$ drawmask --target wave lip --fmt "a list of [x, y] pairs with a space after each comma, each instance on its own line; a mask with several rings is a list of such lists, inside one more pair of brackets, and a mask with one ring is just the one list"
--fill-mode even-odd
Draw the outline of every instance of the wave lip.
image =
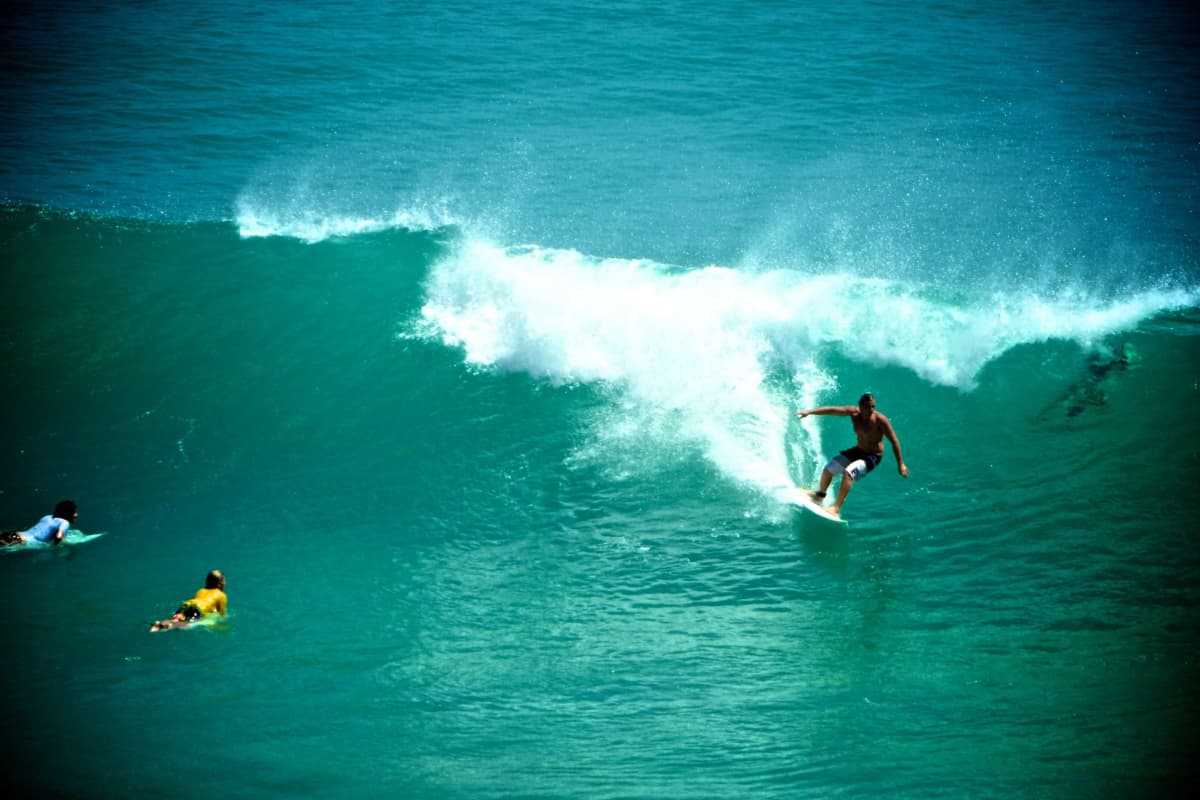
[[411, 231], [434, 231], [461, 223], [444, 202], [417, 202], [382, 215], [327, 214], [308, 208], [277, 210], [263, 207], [247, 199], [239, 199], [234, 220], [242, 238], [283, 237], [298, 239], [310, 244], [330, 239], [400, 229]]
[[1073, 292], [1047, 297], [1022, 291], [982, 296], [952, 296], [928, 287], [910, 286], [900, 282], [839, 276], [816, 295], [823, 301], [810, 306], [818, 311], [799, 315], [810, 341], [836, 347], [849, 357], [866, 364], [890, 364], [907, 368], [930, 383], [970, 391], [976, 387], [978, 375], [987, 364], [1017, 346], [1053, 340], [1073, 341], [1090, 348], [1103, 337], [1133, 330], [1144, 321], [1166, 312], [1195, 307], [1200, 300], [1200, 289], [1152, 289], [1114, 300]]
[[695, 382], [698, 370], [713, 369], [734, 387], [762, 377], [763, 369], [779, 363], [793, 369], [834, 350], [862, 364], [903, 366], [932, 384], [972, 390], [983, 366], [1016, 346], [1055, 339], [1070, 340], [1088, 347], [1105, 336], [1134, 329], [1146, 319], [1200, 304], [1200, 288], [1151, 289], [1112, 300], [1074, 291], [1047, 297], [1025, 290], [971, 295], [955, 289], [847, 274], [810, 275], [791, 271], [745, 272], [718, 266], [686, 271], [644, 260], [590, 258], [575, 251], [529, 246], [505, 248], [468, 238], [432, 268], [422, 317], [425, 334], [464, 350], [468, 362], [525, 372], [560, 382], [616, 381], [640, 387], [664, 402]]

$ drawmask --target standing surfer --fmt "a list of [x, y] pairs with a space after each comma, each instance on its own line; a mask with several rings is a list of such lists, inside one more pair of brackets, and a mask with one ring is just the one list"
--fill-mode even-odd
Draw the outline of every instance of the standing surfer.
[[897, 461], [899, 473], [903, 477], [908, 477], [908, 470], [904, 462], [900, 443], [888, 418], [876, 410], [876, 401], [872, 394], [866, 393], [860, 398], [858, 406], [824, 406], [797, 412], [796, 416], [802, 418], [811, 415], [847, 416], [851, 418], [857, 440], [856, 446], [842, 451], [825, 466], [821, 476], [818, 491], [808, 493], [819, 503], [823, 502], [834, 474], [843, 474], [835, 502], [826, 509], [837, 517], [854, 482], [869, 473], [879, 464], [884, 451], [883, 438], [890, 442]]

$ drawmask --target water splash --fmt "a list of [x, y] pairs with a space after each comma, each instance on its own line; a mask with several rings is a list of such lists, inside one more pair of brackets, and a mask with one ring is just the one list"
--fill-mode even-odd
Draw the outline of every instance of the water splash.
[[236, 204], [236, 224], [242, 238], [279, 236], [299, 239], [308, 243], [315, 243], [326, 239], [373, 233], [395, 229], [414, 231], [432, 231], [461, 223], [444, 201], [415, 200], [409, 204], [395, 210], [377, 215], [327, 214], [299, 202], [283, 209], [262, 205], [247, 197], [241, 197]]
[[468, 364], [523, 373], [558, 384], [599, 383], [616, 389], [619, 399], [595, 421], [595, 445], [620, 450], [617, 442], [644, 442], [644, 451], [683, 441], [698, 443], [707, 458], [730, 478], [764, 488], [791, 484], [790, 474], [811, 472], [821, 448], [817, 428], [801, 425], [802, 438], [787, 436], [793, 408], [820, 403], [838, 383], [825, 365], [832, 353], [866, 364], [903, 366], [931, 384], [971, 391], [983, 366], [1017, 345], [1054, 339], [1074, 340], [1086, 345], [1165, 310], [1196, 305], [1196, 291], [1162, 289], [1110, 301], [1073, 293], [1048, 298], [1020, 292], [974, 296], [961, 291], [843, 274], [810, 275], [784, 270], [749, 273], [717, 266], [688, 271], [645, 260], [591, 258], [576, 251], [533, 246], [505, 247], [465, 237], [428, 277], [425, 302], [414, 333], [462, 350]]

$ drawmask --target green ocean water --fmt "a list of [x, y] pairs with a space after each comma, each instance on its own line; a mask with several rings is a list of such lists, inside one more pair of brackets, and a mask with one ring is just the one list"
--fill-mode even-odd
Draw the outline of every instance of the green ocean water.
[[[0, 28], [0, 199], [1, 530], [29, 527], [65, 496], [80, 502], [79, 531], [104, 537], [64, 548], [0, 552], [4, 786], [14, 795], [53, 797], [650, 798], [1113, 798], [1187, 795], [1196, 785], [1198, 590], [1192, 502], [1199, 475], [1200, 300], [1196, 229], [1196, 21], [1189, 7], [1166, 3], [960, 5], [757, 3], [295, 4], [8, 4]], [[852, 438], [847, 420], [793, 417], [797, 408], [853, 402], [867, 390], [896, 426], [911, 475], [900, 478], [892, 454], [849, 495], [844, 532], [808, 523], [785, 500]], [[227, 574], [230, 616], [200, 629], [151, 635], [146, 629], [192, 594], [214, 567]]]
[[[907, 796], [1117, 796], [1182, 787], [1195, 741], [1195, 560], [1188, 503], [1197, 472], [1194, 424], [1178, 403], [1195, 395], [1195, 312], [1158, 311], [1112, 334], [1138, 361], [1096, 380], [1078, 343], [1039, 339], [995, 354], [969, 390], [932, 384], [899, 367], [875, 368], [830, 350], [822, 360], [842, 393], [869, 385], [900, 432], [912, 476], [901, 480], [888, 460], [850, 496], [847, 533], [809, 527], [756, 478], [779, 466], [798, 483], [811, 480], [822, 453], [849, 441], [848, 424], [821, 420], [813, 437], [788, 416], [805, 401], [808, 356], [770, 355], [753, 399], [725, 395], [726, 381], [698, 344], [681, 371], [718, 388], [676, 383], [670, 341], [636, 343], [658, 366], [640, 373], [622, 338], [556, 319], [558, 304], [508, 307], [526, 327], [565, 325], [586, 335], [570, 347], [519, 351], [537, 370], [472, 363], [427, 333], [432, 277], [473, 265], [459, 232], [394, 230], [308, 244], [283, 238], [241, 239], [229, 225], [134, 223], [11, 208], [3, 217], [8, 329], [5, 360], [22, 381], [7, 394], [4, 493], [12, 522], [34, 519], [63, 494], [81, 502], [80, 529], [108, 536], [62, 552], [4, 553], [9, 721], [24, 756], [5, 780], [75, 796], [231, 794], [242, 796], [822, 796], [891, 790]], [[145, 628], [193, 591], [211, 567], [228, 574], [231, 616], [213, 628], [150, 637]], [[582, 265], [557, 263], [604, 314], [616, 313], [589, 280], [610, 283], [603, 264]], [[697, 273], [619, 264], [668, 295]], [[629, 375], [598, 379], [583, 374], [604, 347], [623, 355]], [[703, 275], [725, 300], [739, 274]], [[72, 298], [64, 314], [38, 313], [42, 298]], [[748, 334], [732, 325], [721, 349], [732, 352]], [[527, 252], [515, 252], [506, 267], [522, 277]], [[764, 403], [776, 418], [752, 418]]]

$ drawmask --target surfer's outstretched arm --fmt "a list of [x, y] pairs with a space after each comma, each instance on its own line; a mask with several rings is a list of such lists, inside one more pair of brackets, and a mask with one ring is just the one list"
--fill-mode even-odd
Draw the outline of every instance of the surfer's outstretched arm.
[[794, 415], [801, 418], [812, 415], [853, 416], [859, 409], [855, 406], [822, 406], [816, 408], [799, 411]]

